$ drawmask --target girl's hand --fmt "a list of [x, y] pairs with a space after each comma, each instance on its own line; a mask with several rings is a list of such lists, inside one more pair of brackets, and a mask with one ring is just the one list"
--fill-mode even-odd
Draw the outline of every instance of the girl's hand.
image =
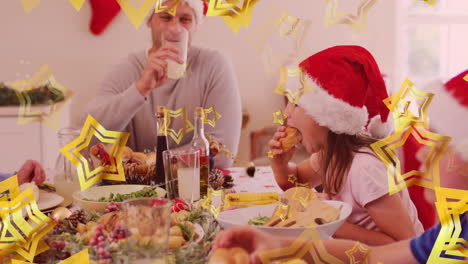
[[260, 252], [278, 248], [284, 247], [284, 242], [281, 238], [273, 236], [249, 226], [239, 226], [237, 227], [233, 227], [219, 233], [216, 237], [213, 244], [213, 250], [220, 248], [230, 248], [239, 247], [244, 249], [249, 253], [250, 263], [258, 264], [262, 264], [259, 254]]
[[290, 150], [288, 152], [284, 152], [281, 145], [280, 139], [284, 138], [286, 135], [285, 131], [286, 127], [282, 126], [277, 129], [277, 130], [273, 137], [270, 141], [269, 144], [269, 148], [272, 154], [274, 155], [272, 159], [272, 162], [283, 165], [287, 165], [288, 163], [292, 158], [295, 152], [296, 148], [297, 147], [294, 147]]

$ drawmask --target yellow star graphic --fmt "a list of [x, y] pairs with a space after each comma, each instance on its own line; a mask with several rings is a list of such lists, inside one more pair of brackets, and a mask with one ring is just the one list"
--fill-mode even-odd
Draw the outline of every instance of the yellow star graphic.
[[288, 261], [303, 258], [306, 254], [310, 254], [314, 262], [313, 263], [343, 264], [343, 262], [337, 258], [327, 252], [325, 247], [320, 239], [320, 237], [316, 229], [312, 228], [308, 228], [289, 246], [284, 248], [280, 248], [269, 250], [259, 252], [259, 256], [263, 264], [267, 264], [274, 263], [278, 261]]
[[28, 261], [32, 261], [38, 250], [40, 248], [39, 252], [44, 250], [43, 246], [39, 247], [42, 237], [54, 227], [55, 223], [38, 209], [31, 187], [22, 192], [9, 201], [0, 201], [0, 216], [1, 220], [0, 227], [0, 256], [4, 256], [14, 251]]
[[0, 182], [0, 201], [10, 201], [19, 195], [19, 190], [17, 177], [16, 175]]
[[267, 16], [263, 23], [258, 27], [249, 31], [246, 39], [258, 52], [262, 52], [265, 46], [266, 46], [267, 38], [274, 33], [276, 29], [275, 24], [279, 23], [280, 19], [285, 15], [280, 8], [273, 4], [269, 9]]
[[276, 124], [284, 125], [287, 118], [287, 116], [281, 109], [273, 113], [273, 123]]
[[89, 264], [90, 262], [89, 258], [88, 249], [85, 249], [77, 253], [70, 257], [58, 263], [59, 264], [79, 264], [77, 263], [84, 264]]
[[[445, 188], [435, 188], [436, 195], [437, 199], [436, 206], [441, 226], [440, 232], [434, 245], [427, 263], [455, 263], [466, 263], [466, 259], [468, 258], [468, 241], [460, 237], [463, 228], [460, 222], [460, 217], [464, 217], [468, 211], [468, 191], [466, 190], [451, 189]], [[458, 257], [465, 258], [465, 260], [458, 260], [451, 258], [441, 257], [443, 256], [452, 257]]]
[[[204, 123], [207, 124], [208, 124], [214, 128], [216, 126], [216, 122], [220, 119], [221, 119], [222, 115], [217, 112], [215, 106], [212, 106], [212, 107], [205, 109], [203, 109], [204, 117]], [[208, 116], [211, 112], [213, 115], [213, 119], [209, 119]]]
[[177, 0], [173, 2], [171, 6], [166, 6], [162, 3], [167, 0], [156, 0], [157, 2], [156, 4], [155, 13], [167, 12], [169, 14], [173, 16], [176, 16], [176, 12], [177, 8], [182, 1], [183, 0]]
[[117, 0], [118, 3], [133, 25], [138, 29], [139, 27], [142, 23], [147, 15], [152, 9], [156, 4], [156, 0], [143, 0], [143, 1], [139, 7], [134, 7], [131, 0]]
[[[287, 97], [289, 101], [293, 104], [297, 104], [301, 96], [306, 93], [312, 91], [312, 87], [307, 80], [307, 78], [300, 68], [293, 69], [289, 69], [282, 67], [280, 70], [280, 80], [274, 92]], [[293, 78], [291, 77], [295, 77], [299, 78], [299, 80], [301, 87], [294, 92], [287, 88], [286, 87], [289, 78]]]
[[296, 184], [298, 179], [296, 175], [295, 174], [292, 174], [288, 175], [288, 181], [293, 184]]
[[347, 24], [360, 31], [363, 31], [365, 28], [367, 17], [369, 11], [376, 2], [378, 0], [362, 0], [359, 5], [357, 15], [354, 15], [350, 13], [343, 13], [345, 12], [338, 13], [337, 11], [339, 3], [339, 0], [327, 0], [327, 6], [325, 24], [327, 26], [339, 24]]
[[294, 200], [292, 201], [297, 201], [305, 208], [309, 205], [309, 201], [317, 199], [317, 196], [314, 191], [311, 190], [308, 183], [304, 184], [308, 187], [304, 187], [304, 185], [300, 187], [298, 183], [296, 183], [295, 186], [295, 190], [292, 199]]
[[434, 96], [434, 94], [416, 89], [413, 83], [408, 78], [404, 82], [397, 93], [385, 99], [384, 102], [391, 112], [394, 118], [395, 126], [395, 131], [400, 131], [406, 128], [411, 123], [417, 122], [423, 124], [425, 128], [429, 128], [427, 114], [427, 110]]
[[[202, 207], [206, 209], [211, 211], [216, 218], [223, 209], [223, 197], [225, 194], [225, 190], [223, 189], [217, 190], [217, 191], [211, 188], [208, 188], [207, 198], [205, 200], [202, 205]], [[221, 204], [218, 206], [213, 205], [213, 197], [220, 197]]]
[[430, 5], [433, 6], [435, 6], [436, 2], [436, 0], [422, 0], [424, 1]]
[[280, 218], [282, 220], [280, 221], [285, 221], [287, 219], [291, 217], [290, 205], [284, 204], [280, 202], [277, 207], [274, 213], [274, 215]]
[[[193, 124], [189, 121], [186, 107], [183, 107], [176, 110], [170, 110], [165, 108], [164, 110], [165, 112], [165, 116], [164, 123], [160, 131], [161, 132], [165, 134], [170, 136], [177, 144], [179, 144], [185, 135], [187, 133], [193, 130], [194, 128]], [[181, 117], [184, 124], [184, 128], [182, 128], [177, 131], [173, 130], [175, 129], [170, 128], [171, 122], [171, 118], [178, 118], [176, 117]], [[164, 131], [163, 128], [166, 128], [167, 131]]]
[[[451, 138], [431, 132], [425, 129], [421, 123], [414, 123], [407, 129], [403, 131], [397, 132], [371, 145], [372, 149], [377, 154], [387, 167], [388, 182], [390, 195], [398, 192], [409, 186], [416, 185], [431, 189], [440, 186], [439, 163], [440, 159], [446, 150]], [[424, 163], [427, 171], [413, 170], [402, 175], [401, 164], [395, 150], [404, 145], [410, 135], [414, 137], [419, 143], [431, 147], [427, 155]]]
[[464, 176], [468, 176], [468, 167], [463, 164], [460, 164], [457, 160], [457, 155], [461, 155], [461, 159], [468, 160], [468, 143], [463, 143], [453, 148], [455, 149], [450, 149], [448, 152], [448, 157], [447, 170], [448, 172], [452, 172], [457, 171], [458, 174]]
[[69, 0], [70, 2], [76, 10], [76, 11], [80, 11], [80, 10], [83, 5], [85, 1], [86, 0]]
[[[129, 137], [129, 133], [112, 131], [107, 130], [103, 127], [90, 115], [88, 115], [79, 137], [63, 147], [60, 151], [77, 169], [81, 190], [84, 190], [92, 186], [103, 179], [119, 181], [125, 181], [125, 176], [122, 163], [122, 155], [127, 141]], [[84, 150], [88, 148], [93, 136], [100, 140], [100, 142], [111, 144], [113, 144], [109, 154], [111, 164], [108, 166], [100, 166], [91, 171], [89, 161], [80, 151]]]
[[36, 7], [39, 5], [40, 1], [41, 0], [21, 0], [21, 3], [25, 12], [28, 14]]
[[282, 15], [275, 23], [279, 30], [279, 33], [280, 37], [293, 36], [297, 36], [300, 24], [304, 21], [299, 18], [295, 17], [289, 15], [288, 11], [285, 11]]
[[[352, 249], [345, 251], [345, 253], [348, 257], [350, 261], [348, 262], [351, 264], [367, 264], [368, 262], [368, 256], [370, 249], [367, 248], [363, 246], [360, 242], [356, 242]], [[363, 256], [358, 256], [360, 255], [365, 255]]]
[[465, 75], [463, 79], [467, 82], [468, 82], [468, 74], [466, 75]]
[[[60, 116], [60, 111], [69, 98], [72, 96], [72, 92], [56, 82], [48, 65], [47, 64], [42, 66], [40, 70], [30, 79], [23, 80], [12, 82], [11, 85], [16, 91], [20, 104], [18, 118], [18, 124], [25, 124], [35, 122], [37, 121], [42, 122], [53, 129], [57, 130]], [[49, 92], [55, 94], [56, 98], [64, 97], [62, 101], [56, 103], [50, 102], [48, 106], [49, 110], [47, 112], [38, 110], [33, 112], [31, 109], [31, 99], [28, 93], [30, 91], [44, 85], [45, 83], [49, 83], [46, 86]]]
[[246, 27], [249, 27], [253, 11], [253, 7], [259, 0], [243, 0], [241, 5], [238, 5], [241, 1], [237, 0], [226, 0], [227, 3], [223, 3], [223, 0], [211, 0], [208, 5], [207, 16], [218, 16], [222, 17], [225, 22], [231, 29], [235, 33], [237, 33], [242, 25]]
[[267, 157], [270, 159], [274, 158], [274, 152], [273, 154], [272, 150], [269, 150], [267, 154]]

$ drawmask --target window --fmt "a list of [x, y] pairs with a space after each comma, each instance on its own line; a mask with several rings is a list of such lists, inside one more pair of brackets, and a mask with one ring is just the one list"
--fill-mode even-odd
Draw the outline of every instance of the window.
[[397, 22], [399, 27], [400, 37], [397, 43], [397, 52], [399, 53], [395, 81], [401, 82], [391, 90], [396, 91], [399, 87], [404, 78], [408, 77], [417, 85], [421, 85], [428, 81], [435, 79], [440, 79], [444, 81], [467, 69], [468, 69], [468, 0], [437, 0], [436, 6], [432, 6], [421, 0], [406, 0], [400, 1], [400, 18]]

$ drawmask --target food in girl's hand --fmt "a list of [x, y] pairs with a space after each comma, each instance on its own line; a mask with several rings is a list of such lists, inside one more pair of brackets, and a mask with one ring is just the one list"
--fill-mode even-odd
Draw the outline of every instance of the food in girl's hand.
[[249, 256], [248, 252], [241, 248], [236, 247], [236, 248], [225, 249], [223, 248], [216, 249], [213, 253], [208, 263], [209, 264], [241, 264], [250, 263]]
[[290, 151], [293, 147], [300, 143], [300, 135], [299, 131], [295, 128], [291, 127], [287, 127], [285, 130], [285, 132], [286, 136], [280, 139], [281, 146], [283, 151], [286, 152]]

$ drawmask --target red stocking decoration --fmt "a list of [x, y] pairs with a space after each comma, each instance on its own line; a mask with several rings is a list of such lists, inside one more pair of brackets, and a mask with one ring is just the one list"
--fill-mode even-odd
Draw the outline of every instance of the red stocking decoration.
[[92, 10], [92, 18], [90, 24], [90, 31], [96, 35], [100, 35], [107, 27], [110, 23], [120, 11], [120, 6], [116, 0], [89, 0]]

